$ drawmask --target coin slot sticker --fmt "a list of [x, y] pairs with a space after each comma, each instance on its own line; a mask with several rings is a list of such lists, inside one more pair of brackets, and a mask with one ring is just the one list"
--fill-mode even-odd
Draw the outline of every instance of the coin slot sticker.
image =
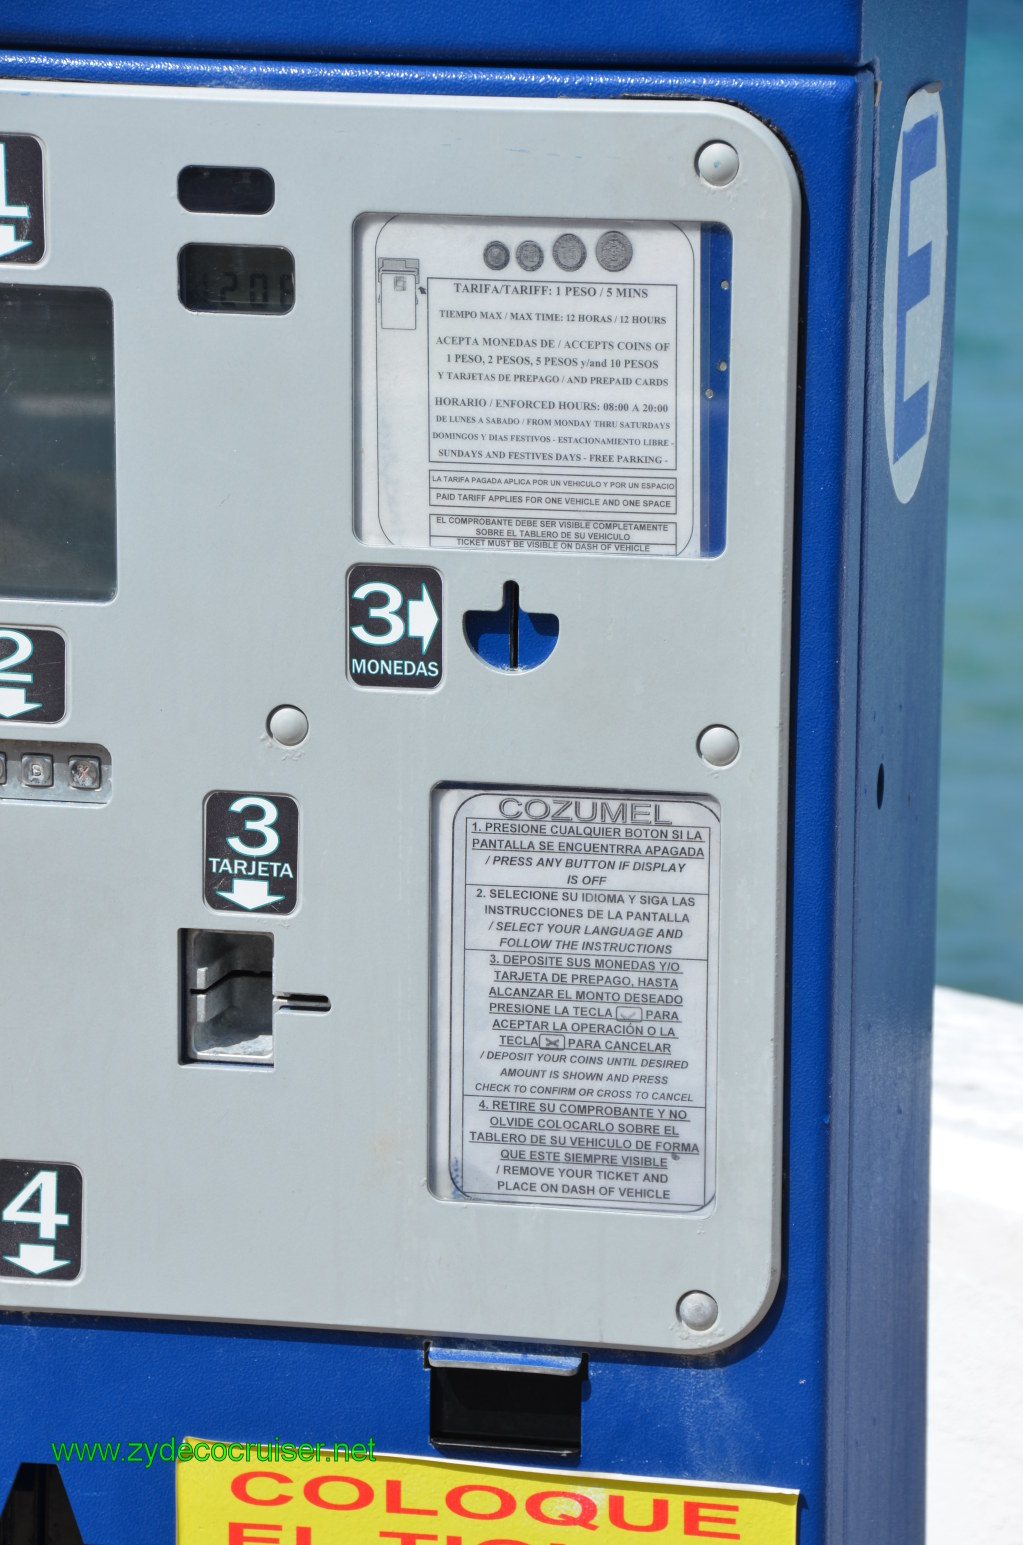
[[416, 566], [365, 564], [354, 566], [348, 573], [347, 594], [348, 675], [354, 686], [406, 690], [431, 689], [440, 685], [443, 673], [442, 578], [436, 569]]
[[437, 1111], [449, 1102], [450, 1121], [435, 1153], [434, 1188], [439, 1194], [482, 1200], [677, 1212], [698, 1211], [713, 1201], [715, 1176], [717, 886], [719, 822], [713, 802], [645, 794], [448, 789], [437, 795], [438, 979], [444, 983], [436, 1030]]

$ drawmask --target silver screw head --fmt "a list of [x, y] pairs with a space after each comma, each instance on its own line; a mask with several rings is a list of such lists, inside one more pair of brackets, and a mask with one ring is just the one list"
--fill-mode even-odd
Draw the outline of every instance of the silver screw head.
[[709, 766], [720, 768], [730, 765], [738, 756], [740, 744], [737, 734], [728, 726], [717, 724], [706, 727], [697, 738], [697, 749], [700, 756]]
[[705, 145], [698, 153], [696, 160], [696, 169], [701, 179], [710, 186], [720, 188], [729, 185], [737, 175], [739, 167], [739, 158], [736, 149], [726, 142], [712, 142]]
[[302, 743], [308, 734], [309, 727], [308, 718], [302, 710], [293, 705], [281, 705], [271, 712], [267, 721], [267, 728], [270, 735], [278, 744], [288, 747], [293, 747]]
[[689, 1329], [700, 1332], [709, 1330], [718, 1318], [718, 1304], [712, 1295], [703, 1291], [689, 1291], [680, 1298], [676, 1307], [676, 1313], [679, 1321]]

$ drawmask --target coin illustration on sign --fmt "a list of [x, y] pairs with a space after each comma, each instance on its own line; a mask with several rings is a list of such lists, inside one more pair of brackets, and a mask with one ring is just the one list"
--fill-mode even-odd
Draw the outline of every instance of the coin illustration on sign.
[[204, 896], [206, 904], [217, 911], [284, 914], [294, 912], [298, 896], [298, 805], [286, 795], [218, 790], [209, 794], [205, 801]]
[[402, 689], [433, 689], [440, 684], [443, 668], [442, 579], [434, 568], [403, 565], [362, 565], [353, 566], [348, 575], [348, 673], [355, 686]]

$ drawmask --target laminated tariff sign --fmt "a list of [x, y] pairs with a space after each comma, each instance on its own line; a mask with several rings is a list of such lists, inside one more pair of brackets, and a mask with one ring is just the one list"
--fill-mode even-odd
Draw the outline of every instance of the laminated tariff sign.
[[177, 1453], [177, 1545], [374, 1545], [381, 1540], [413, 1545], [567, 1545], [575, 1537], [592, 1545], [621, 1545], [639, 1532], [669, 1541], [726, 1540], [746, 1545], [795, 1545], [798, 1491], [485, 1466], [376, 1454], [372, 1444], [297, 1446], [275, 1438], [263, 1443], [185, 1439]]

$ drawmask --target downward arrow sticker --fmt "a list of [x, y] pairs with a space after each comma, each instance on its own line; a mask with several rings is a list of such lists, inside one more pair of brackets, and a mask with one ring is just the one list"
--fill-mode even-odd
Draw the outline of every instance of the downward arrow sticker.
[[18, 719], [35, 723], [58, 723], [64, 718], [66, 709], [67, 646], [64, 635], [55, 629], [16, 626], [0, 623], [0, 720]]
[[37, 1276], [71, 1264], [67, 1259], [57, 1259], [55, 1248], [51, 1245], [33, 1244], [21, 1242], [17, 1256], [8, 1255], [3, 1258], [33, 1275]]
[[6, 257], [15, 252], [31, 245], [30, 241], [17, 239], [14, 225], [0, 224], [0, 258]]
[[81, 1273], [83, 1221], [83, 1176], [74, 1164], [44, 1160], [21, 1159], [17, 1160], [0, 1159], [0, 1277], [10, 1286], [13, 1278], [29, 1285], [33, 1280], [70, 1282]]
[[11, 718], [31, 712], [42, 707], [40, 702], [28, 702], [26, 688], [16, 688], [0, 686], [0, 717]]
[[44, 255], [42, 154], [40, 142], [32, 135], [2, 135], [0, 139], [0, 262], [38, 263]]
[[235, 878], [229, 890], [218, 890], [217, 894], [236, 905], [250, 911], [265, 907], [285, 899], [283, 893], [271, 894], [267, 880], [254, 880]]
[[215, 790], [205, 800], [203, 871], [203, 892], [206, 905], [219, 912], [261, 913], [272, 917], [294, 912], [298, 901], [299, 811], [295, 799], [279, 793]]

